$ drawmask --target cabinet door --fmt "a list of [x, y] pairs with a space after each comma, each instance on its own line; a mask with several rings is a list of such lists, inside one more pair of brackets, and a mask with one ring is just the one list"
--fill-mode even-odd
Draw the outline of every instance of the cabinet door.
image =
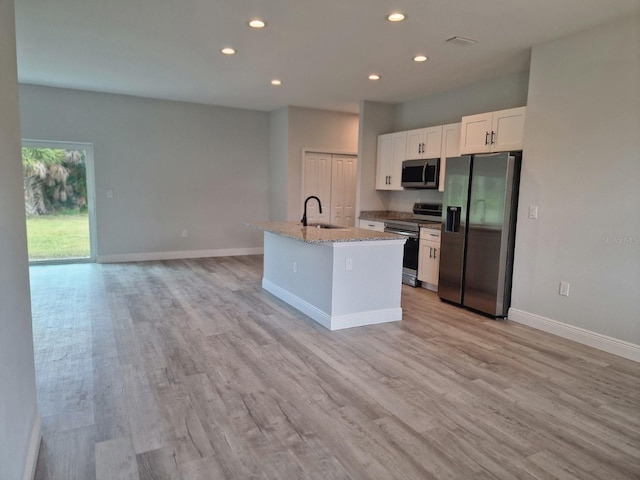
[[522, 150], [526, 107], [520, 107], [494, 112], [493, 111], [492, 130], [493, 139], [492, 151], [497, 152], [518, 150]]
[[331, 212], [330, 223], [345, 226], [355, 226], [356, 175], [357, 169], [357, 157], [350, 155], [333, 155], [332, 162], [331, 191]]
[[406, 159], [416, 159], [423, 158], [423, 153], [422, 155], [424, 140], [424, 128], [404, 132], [406, 135]]
[[490, 141], [492, 122], [492, 112], [462, 117], [459, 154], [463, 154], [484, 153], [492, 151]]
[[447, 158], [452, 158], [460, 155], [460, 129], [461, 125], [459, 122], [454, 124], [447, 124], [442, 127], [442, 140], [440, 158], [441, 158], [440, 165], [439, 185], [438, 190], [442, 192], [444, 189], [444, 183], [446, 168], [446, 164]]
[[432, 256], [428, 246], [427, 241], [421, 239], [419, 242], [419, 257], [418, 272], [417, 276], [418, 280], [424, 282], [428, 282], [430, 277], [429, 274], [431, 270], [430, 264], [430, 260]]
[[418, 279], [435, 287], [438, 285], [440, 243], [438, 242], [426, 240], [420, 240], [420, 251], [419, 255], [420, 261], [419, 266]]
[[390, 178], [393, 161], [393, 149], [392, 138], [394, 134], [378, 135], [377, 155], [376, 178], [376, 183], [375, 188], [378, 190], [387, 190], [391, 189]]
[[439, 158], [441, 154], [442, 135], [443, 129], [442, 125], [423, 129], [423, 139], [422, 158]]
[[406, 154], [407, 132], [398, 132], [393, 134], [392, 135], [392, 161], [390, 167], [390, 181], [389, 190], [404, 190], [401, 185], [402, 163], [405, 159]]
[[432, 247], [433, 251], [433, 256], [431, 260], [431, 277], [432, 281], [427, 282], [435, 286], [439, 285], [438, 284], [439, 276], [440, 251], [440, 241], [428, 241], [427, 243]]

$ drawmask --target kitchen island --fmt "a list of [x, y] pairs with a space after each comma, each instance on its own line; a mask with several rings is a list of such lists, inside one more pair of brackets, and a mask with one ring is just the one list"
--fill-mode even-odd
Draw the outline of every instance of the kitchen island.
[[402, 320], [401, 299], [402, 259], [405, 239], [396, 235], [351, 227], [331, 228], [303, 227], [300, 223], [286, 222], [265, 222], [247, 225], [264, 231], [264, 267], [262, 285], [264, 289], [307, 315], [328, 329], [332, 330]]

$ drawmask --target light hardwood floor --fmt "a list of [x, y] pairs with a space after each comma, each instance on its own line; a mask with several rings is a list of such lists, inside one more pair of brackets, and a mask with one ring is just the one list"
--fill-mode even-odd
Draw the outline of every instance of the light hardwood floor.
[[262, 256], [241, 257], [106, 265], [91, 264], [31, 267], [31, 277], [39, 408], [43, 417], [43, 438], [36, 474], [36, 479], [184, 479], [545, 479], [606, 480], [640, 478], [640, 365], [512, 322], [491, 320], [440, 302], [433, 293], [403, 286], [404, 321], [330, 332], [261, 289]]

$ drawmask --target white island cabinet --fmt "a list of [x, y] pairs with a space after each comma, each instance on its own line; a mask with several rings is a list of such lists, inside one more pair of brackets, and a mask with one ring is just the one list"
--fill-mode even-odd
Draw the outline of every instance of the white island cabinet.
[[392, 234], [355, 228], [323, 229], [285, 222], [267, 222], [250, 225], [264, 231], [264, 265], [262, 285], [264, 289], [302, 312], [328, 329], [333, 330], [402, 320], [401, 297], [402, 263], [405, 239]]

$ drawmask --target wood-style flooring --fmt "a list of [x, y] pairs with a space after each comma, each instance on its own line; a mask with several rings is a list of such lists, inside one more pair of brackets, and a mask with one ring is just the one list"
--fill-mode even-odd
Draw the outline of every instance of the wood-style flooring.
[[534, 479], [609, 480], [640, 479], [640, 365], [512, 322], [492, 320], [440, 302], [435, 293], [403, 286], [404, 321], [330, 332], [261, 289], [262, 256], [238, 257], [106, 265], [90, 264], [31, 267], [33, 318], [39, 408], [43, 418], [43, 437], [36, 473], [37, 480], [108, 479]]

